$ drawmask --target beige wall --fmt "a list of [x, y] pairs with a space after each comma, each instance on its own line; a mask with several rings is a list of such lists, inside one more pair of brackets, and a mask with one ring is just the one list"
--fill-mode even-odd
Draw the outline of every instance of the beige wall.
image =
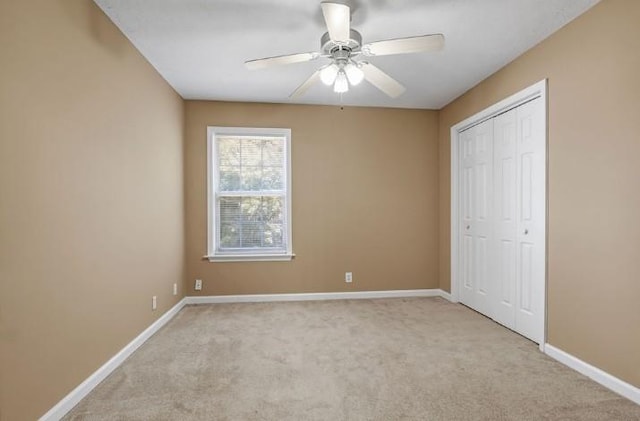
[[[187, 101], [185, 117], [186, 131], [186, 168], [187, 263], [188, 273], [186, 288], [188, 295], [195, 295], [193, 279], [203, 278], [202, 295], [223, 294], [317, 292], [427, 288], [437, 288], [437, 191], [437, 111], [411, 110], [317, 106], [199, 102]], [[293, 246], [296, 257], [292, 262], [212, 263], [201, 259], [207, 250], [206, 141], [206, 125], [230, 126], [287, 127], [292, 129]], [[345, 271], [353, 271], [353, 284], [344, 282]]]
[[450, 126], [492, 104], [544, 78], [549, 78], [549, 139], [548, 332], [550, 343], [636, 386], [640, 386], [640, 258], [640, 225], [636, 222], [640, 211], [640, 140], [640, 2], [633, 0], [604, 0], [585, 14], [442, 110], [439, 117], [440, 162], [440, 286], [448, 290], [450, 286], [449, 259], [450, 189]]
[[[183, 102], [90, 0], [33, 0], [0, 2], [0, 302], [0, 420], [36, 420], [174, 304], [182, 295], [172, 296], [172, 284], [183, 280]], [[158, 311], [151, 312], [151, 295], [158, 295]]]

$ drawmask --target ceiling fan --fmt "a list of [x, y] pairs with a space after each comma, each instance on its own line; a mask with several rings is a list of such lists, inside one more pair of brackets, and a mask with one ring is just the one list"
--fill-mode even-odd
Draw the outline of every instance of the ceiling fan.
[[362, 34], [350, 28], [351, 12], [349, 5], [324, 1], [320, 4], [328, 31], [321, 38], [321, 51], [278, 56], [246, 61], [245, 66], [251, 70], [255, 70], [280, 65], [311, 61], [321, 57], [330, 59], [330, 63], [318, 69], [289, 96], [292, 100], [302, 95], [319, 80], [328, 86], [333, 85], [334, 92], [339, 93], [347, 92], [350, 86], [356, 86], [364, 79], [392, 98], [398, 97], [405, 91], [405, 87], [374, 65], [359, 58], [399, 54], [424, 52], [441, 50], [444, 45], [444, 35], [434, 34], [378, 41], [362, 45]]

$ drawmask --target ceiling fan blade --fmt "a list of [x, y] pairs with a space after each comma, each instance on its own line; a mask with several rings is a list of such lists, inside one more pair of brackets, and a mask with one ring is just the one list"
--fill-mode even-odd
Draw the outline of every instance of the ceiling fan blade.
[[261, 69], [273, 66], [290, 64], [310, 61], [318, 58], [320, 54], [315, 52], [313, 53], [302, 53], [287, 55], [271, 57], [253, 60], [246, 61], [245, 66], [250, 70], [254, 70]]
[[330, 37], [332, 41], [343, 42], [350, 40], [350, 7], [344, 4], [328, 2], [322, 2], [321, 5], [325, 21]]
[[404, 38], [385, 40], [367, 44], [362, 47], [362, 52], [368, 56], [376, 56], [398, 54], [439, 51], [444, 47], [444, 36], [441, 34], [428, 35]]
[[296, 99], [301, 96], [314, 84], [320, 79], [320, 70], [317, 70], [304, 82], [288, 97], [291, 99]]
[[406, 91], [405, 87], [375, 66], [367, 62], [361, 62], [361, 70], [363, 71], [365, 79], [377, 88], [392, 98], [396, 98]]

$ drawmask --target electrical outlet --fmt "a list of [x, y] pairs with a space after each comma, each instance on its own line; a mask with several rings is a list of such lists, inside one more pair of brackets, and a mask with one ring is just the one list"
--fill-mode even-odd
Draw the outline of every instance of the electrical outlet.
[[196, 279], [195, 282], [195, 290], [202, 290], [202, 280], [200, 279]]
[[177, 283], [174, 283], [173, 286], [173, 295], [177, 295], [178, 291], [177, 287]]
[[352, 281], [352, 272], [346, 272], [345, 275], [345, 282], [347, 283], [351, 283]]
[[157, 306], [157, 296], [153, 296], [152, 299], [152, 310], [156, 310]]

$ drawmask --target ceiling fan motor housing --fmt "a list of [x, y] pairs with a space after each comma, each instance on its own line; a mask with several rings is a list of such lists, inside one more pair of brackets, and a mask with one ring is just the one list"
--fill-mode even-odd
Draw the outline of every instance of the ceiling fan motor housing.
[[359, 53], [362, 45], [362, 37], [360, 33], [350, 28], [350, 39], [345, 41], [332, 41], [328, 32], [322, 35], [321, 40], [321, 51], [326, 55], [336, 60], [347, 60], [355, 53]]

